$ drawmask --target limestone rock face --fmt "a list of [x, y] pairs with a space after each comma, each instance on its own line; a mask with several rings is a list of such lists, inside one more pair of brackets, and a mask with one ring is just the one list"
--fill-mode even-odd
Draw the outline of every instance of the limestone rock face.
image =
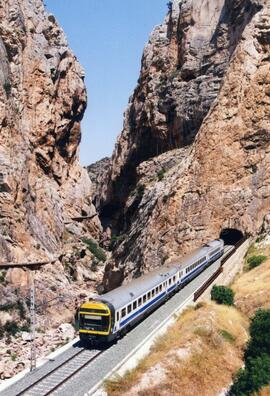
[[241, 0], [236, 1], [192, 0], [175, 1], [164, 23], [155, 29], [144, 51], [139, 83], [131, 99], [126, 113], [124, 130], [118, 139], [106, 185], [102, 191], [104, 212], [121, 207], [113, 225], [121, 235], [105, 274], [104, 283], [107, 288], [114, 287], [128, 277], [139, 274], [189, 250], [212, 238], [218, 237], [222, 228], [236, 228], [247, 234], [254, 234], [268, 226], [270, 202], [269, 146], [270, 140], [269, 108], [270, 5], [265, 1]]
[[62, 245], [65, 224], [79, 235], [83, 228], [96, 236], [100, 231], [100, 222], [96, 219], [82, 225], [72, 225], [71, 218], [96, 213], [91, 201], [91, 184], [86, 170], [80, 167], [77, 154], [81, 137], [80, 124], [86, 105], [86, 93], [84, 83], [84, 72], [69, 48], [63, 32], [53, 16], [46, 14], [42, 0], [1, 0], [0, 5], [0, 121], [0, 204], [1, 208], [0, 233], [1, 261], [28, 261], [57, 255]]
[[[130, 100], [125, 116], [124, 129], [117, 142], [112, 159], [112, 167], [107, 179], [103, 185], [102, 198], [105, 213], [112, 206], [112, 211], [123, 206], [128, 195], [136, 183], [136, 167], [143, 161], [172, 149], [186, 146], [192, 143], [204, 119], [217, 96], [232, 56], [246, 26], [259, 8], [258, 3], [247, 0], [234, 1], [230, 0], [206, 0], [202, 1], [188, 0], [181, 1], [175, 0], [163, 24], [155, 28], [148, 43], [145, 47], [142, 59], [142, 66], [138, 84]], [[120, 229], [123, 224], [120, 217]]]
[[99, 209], [100, 205], [100, 200], [99, 187], [103, 182], [104, 175], [107, 174], [108, 170], [110, 167], [111, 163], [111, 159], [109, 157], [105, 157], [100, 160], [88, 166], [87, 167], [87, 171], [89, 175], [92, 185], [92, 199], [94, 204], [97, 209]]

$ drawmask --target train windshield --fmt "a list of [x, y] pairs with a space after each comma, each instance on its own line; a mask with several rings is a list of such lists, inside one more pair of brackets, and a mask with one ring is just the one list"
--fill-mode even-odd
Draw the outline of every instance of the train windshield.
[[80, 328], [82, 329], [96, 331], [100, 331], [105, 332], [109, 330], [109, 316], [89, 315], [85, 314], [81, 314], [80, 317]]

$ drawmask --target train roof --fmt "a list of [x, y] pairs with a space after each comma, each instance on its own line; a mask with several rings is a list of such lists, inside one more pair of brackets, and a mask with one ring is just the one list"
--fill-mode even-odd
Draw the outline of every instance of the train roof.
[[189, 254], [164, 266], [158, 268], [148, 273], [130, 281], [130, 282], [98, 297], [97, 299], [101, 301], [111, 303], [116, 310], [126, 305], [146, 292], [172, 276], [181, 269], [184, 269], [195, 261], [201, 258], [214, 248], [220, 247], [222, 241], [216, 240], [208, 243], [200, 248], [194, 250]]
[[117, 309], [127, 304], [153, 288], [157, 285], [174, 275], [178, 271], [178, 267], [171, 267], [166, 265], [139, 277], [139, 278], [134, 279], [127, 284], [121, 286], [99, 297], [98, 299], [104, 302], [109, 302]]

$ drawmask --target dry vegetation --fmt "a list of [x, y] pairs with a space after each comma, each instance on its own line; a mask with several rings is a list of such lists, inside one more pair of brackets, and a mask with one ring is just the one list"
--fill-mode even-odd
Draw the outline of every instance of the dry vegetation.
[[259, 393], [260, 394], [256, 394], [253, 396], [269, 396], [270, 394], [270, 385], [268, 386], [263, 388]]
[[[212, 396], [218, 395], [222, 390], [226, 390], [231, 382], [233, 374], [242, 366], [243, 349], [248, 338], [248, 331], [249, 319], [258, 308], [270, 308], [270, 249], [262, 244], [251, 245], [246, 258], [246, 264], [249, 257], [262, 254], [269, 257], [264, 263], [251, 270], [245, 264], [245, 272], [238, 277], [232, 286], [235, 293], [236, 308], [213, 304], [199, 303], [195, 309], [188, 309], [169, 330], [166, 334], [157, 341], [153, 347], [150, 354], [133, 370], [122, 377], [106, 382], [106, 389], [109, 396], [118, 396], [122, 395], [135, 396], [169, 396], [179, 395], [179, 388], [183, 396], [195, 396], [199, 395]], [[257, 396], [270, 396], [270, 386], [263, 388]]]
[[269, 247], [261, 248], [257, 248], [252, 246], [248, 253], [248, 257], [255, 254], [263, 254], [269, 257], [264, 263], [253, 269], [242, 274], [234, 283], [232, 287], [235, 292], [235, 304], [238, 309], [250, 318], [258, 308], [263, 308], [270, 309], [270, 251]]
[[220, 390], [228, 386], [232, 379], [232, 374], [242, 366], [242, 349], [247, 339], [248, 322], [235, 308], [218, 305], [213, 303], [201, 305], [196, 309], [188, 309], [169, 330], [167, 334], [159, 339], [154, 346], [149, 356], [142, 361], [137, 368], [127, 374], [123, 377], [106, 383], [106, 389], [109, 396], [126, 395], [141, 395], [146, 396], [151, 395], [179, 395], [179, 388], [184, 396], [203, 395], [216, 396]]

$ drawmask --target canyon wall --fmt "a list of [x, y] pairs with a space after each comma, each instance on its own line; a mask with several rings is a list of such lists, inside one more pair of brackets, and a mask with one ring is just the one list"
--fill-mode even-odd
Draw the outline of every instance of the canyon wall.
[[137, 276], [178, 256], [210, 239], [218, 237], [222, 229], [235, 228], [246, 234], [255, 234], [268, 226], [268, 216], [270, 205], [269, 152], [270, 131], [269, 118], [270, 105], [269, 94], [270, 73], [269, 68], [270, 44], [270, 7], [266, 1], [248, 0], [199, 0], [174, 0], [163, 25], [156, 27], [144, 51], [140, 79], [126, 111], [124, 129], [118, 138], [105, 183], [100, 186], [101, 206], [100, 213], [103, 220], [110, 219], [112, 229], [118, 236], [111, 261], [107, 265], [104, 280], [105, 288], [115, 287], [128, 277]]
[[43, 2], [39, 0], [1, 0], [0, 5], [0, 124], [1, 128], [0, 141], [0, 237], [1, 255], [0, 262], [22, 262], [57, 257], [61, 249], [65, 231], [78, 235], [89, 232], [96, 237], [100, 232], [100, 224], [97, 218], [81, 223], [72, 220], [73, 218], [95, 214], [95, 209], [91, 201], [91, 184], [86, 170], [80, 167], [78, 160], [78, 147], [81, 139], [80, 122], [83, 116], [87, 100], [84, 82], [84, 73], [76, 58], [69, 48], [64, 34], [53, 16], [46, 13]]

